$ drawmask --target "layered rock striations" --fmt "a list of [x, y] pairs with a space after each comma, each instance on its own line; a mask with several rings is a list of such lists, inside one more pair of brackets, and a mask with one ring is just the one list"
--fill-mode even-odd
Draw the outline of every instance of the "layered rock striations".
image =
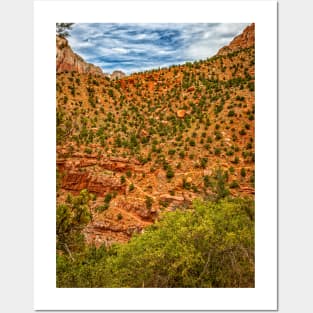
[[107, 75], [103, 73], [101, 68], [89, 63], [85, 62], [84, 59], [77, 54], [73, 52], [73, 51], [69, 45], [67, 39], [56, 35], [56, 73], [60, 73], [68, 71], [74, 71], [80, 73], [86, 73], [97, 74], [102, 76]]
[[99, 75], [107, 77], [111, 79], [118, 79], [122, 78], [126, 76], [124, 72], [120, 71], [115, 71], [110, 74], [104, 73], [101, 68], [85, 61], [82, 57], [75, 53], [73, 51], [69, 44], [67, 39], [60, 36], [56, 36], [56, 72], [60, 73], [68, 71], [69, 72], [73, 71], [82, 74], [86, 73], [89, 74]]

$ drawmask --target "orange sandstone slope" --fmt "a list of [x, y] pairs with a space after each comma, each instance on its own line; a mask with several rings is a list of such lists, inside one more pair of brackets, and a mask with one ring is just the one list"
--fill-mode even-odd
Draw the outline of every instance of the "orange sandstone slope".
[[[189, 205], [193, 198], [212, 197], [219, 192], [217, 181], [222, 180], [229, 193], [234, 196], [254, 197], [254, 25], [251, 25], [232, 41], [229, 46], [222, 48], [217, 55], [209, 59], [163, 69], [143, 72], [113, 80], [97, 73], [73, 71], [65, 71], [57, 75], [57, 204], [62, 203], [68, 194], [77, 194], [83, 188], [96, 195], [96, 199], [91, 203], [92, 221], [85, 229], [86, 240], [97, 244], [127, 241], [133, 233], [139, 233], [156, 219], [161, 212]], [[111, 200], [104, 205], [105, 199], [108, 195]]]

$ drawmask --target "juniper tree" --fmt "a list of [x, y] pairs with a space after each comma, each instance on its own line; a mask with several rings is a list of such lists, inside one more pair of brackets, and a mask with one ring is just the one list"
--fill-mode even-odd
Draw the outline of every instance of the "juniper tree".
[[75, 24], [73, 23], [56, 23], [56, 31], [57, 35], [61, 36], [62, 37], [66, 37], [70, 36], [70, 35], [69, 31], [71, 30], [73, 25]]

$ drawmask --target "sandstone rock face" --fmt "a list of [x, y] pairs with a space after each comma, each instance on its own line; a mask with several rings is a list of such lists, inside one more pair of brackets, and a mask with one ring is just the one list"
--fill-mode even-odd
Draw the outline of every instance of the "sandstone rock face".
[[131, 201], [122, 201], [118, 204], [122, 207], [126, 210], [126, 211], [135, 213], [138, 216], [142, 219], [145, 220], [153, 220], [154, 214], [154, 212], [146, 207], [144, 200], [139, 200], [138, 198], [138, 200], [130, 202]]
[[164, 195], [160, 195], [160, 200], [165, 201], [174, 201], [182, 203], [184, 201], [184, 197], [180, 196], [174, 196], [167, 194], [162, 194]]
[[107, 220], [106, 221], [96, 222], [92, 222], [85, 228], [84, 232], [87, 243], [92, 244], [96, 244], [94, 245], [98, 246], [105, 243], [105, 246], [110, 246], [115, 243], [120, 242], [127, 242], [133, 234], [140, 233], [143, 231], [143, 226], [136, 224], [128, 225], [118, 224], [114, 224]]
[[137, 165], [140, 165], [140, 162], [137, 160], [130, 160], [126, 158], [118, 157], [111, 157], [107, 158], [103, 157], [98, 159], [97, 154], [93, 154], [89, 155], [81, 153], [74, 153], [72, 159], [59, 158], [57, 161], [58, 170], [63, 171], [77, 171], [82, 168], [91, 167], [97, 165], [101, 167], [102, 169], [117, 172], [124, 172], [128, 170], [137, 171]]
[[231, 41], [229, 45], [222, 48], [218, 51], [217, 55], [226, 55], [229, 53], [246, 48], [248, 48], [254, 45], [255, 43], [255, 25], [254, 23], [245, 28], [245, 30], [241, 34], [237, 36]]
[[66, 190], [75, 191], [79, 191], [86, 188], [89, 192], [94, 193], [98, 195], [104, 196], [107, 192], [116, 191], [121, 192], [125, 192], [125, 186], [121, 184], [117, 178], [103, 175], [104, 176], [98, 176], [100, 175], [95, 176], [90, 173], [82, 173], [77, 171], [73, 171], [65, 174], [62, 183], [62, 188]]
[[111, 75], [110, 73], [110, 78], [113, 79], [118, 79], [122, 78], [126, 76], [124, 72], [120, 71], [113, 71]]
[[103, 72], [101, 68], [89, 63], [85, 62], [82, 57], [73, 52], [73, 51], [69, 45], [67, 39], [56, 35], [56, 72], [59, 73], [67, 71], [75, 71], [79, 73], [86, 73], [97, 74], [103, 76], [107, 76]]

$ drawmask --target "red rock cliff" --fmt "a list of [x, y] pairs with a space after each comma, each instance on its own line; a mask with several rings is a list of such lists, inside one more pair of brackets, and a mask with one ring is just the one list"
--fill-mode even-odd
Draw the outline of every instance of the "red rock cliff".
[[252, 24], [245, 28], [243, 32], [232, 40], [229, 45], [222, 48], [218, 51], [217, 55], [225, 55], [232, 52], [253, 46], [255, 43], [255, 25], [253, 22]]
[[69, 45], [67, 39], [56, 35], [56, 72], [59, 73], [67, 71], [75, 71], [79, 73], [90, 73], [94, 74], [105, 75], [101, 68], [89, 63], [85, 62], [84, 59], [75, 53], [73, 51]]

